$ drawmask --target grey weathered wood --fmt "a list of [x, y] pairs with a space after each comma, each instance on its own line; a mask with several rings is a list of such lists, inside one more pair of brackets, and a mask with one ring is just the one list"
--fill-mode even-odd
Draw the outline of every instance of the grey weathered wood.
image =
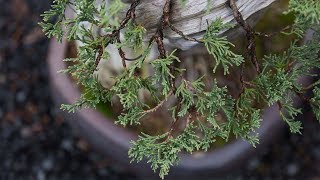
[[[211, 22], [220, 17], [224, 23], [235, 23], [232, 13], [230, 9], [227, 5], [227, 0], [211, 0], [211, 4], [208, 6], [212, 8], [207, 14], [208, 0], [188, 0], [185, 6], [182, 5], [178, 2], [181, 0], [173, 0], [173, 5], [171, 11], [171, 20], [174, 25], [180, 30], [184, 32], [184, 34], [199, 38], [203, 35], [207, 27], [207, 24]], [[141, 0], [141, 4], [137, 7], [136, 11], [137, 17], [137, 22], [143, 26], [148, 30], [148, 38], [152, 35], [156, 29], [162, 14], [162, 7], [164, 6], [165, 0]], [[276, 0], [237, 0], [236, 4], [245, 19], [257, 12], [266, 7]], [[176, 33], [170, 30], [165, 31], [165, 36], [179, 47], [184, 49], [190, 46], [195, 43], [189, 42], [178, 41], [182, 39]]]
[[[207, 0], [188, 0], [187, 4], [184, 7], [176, 3], [180, 0], [173, 0], [174, 3], [172, 9], [172, 23], [180, 30], [186, 34], [200, 39], [203, 35], [207, 27], [207, 20], [208, 24], [218, 18], [222, 18], [224, 23], [235, 23], [231, 10], [226, 6], [227, 0], [212, 0], [211, 8], [213, 9], [207, 14]], [[152, 36], [158, 24], [162, 14], [162, 10], [165, 0], [141, 0], [141, 4], [137, 8], [137, 22], [142, 25], [147, 29], [147, 36], [145, 40], [148, 41], [148, 37]], [[97, 74], [99, 80], [104, 87], [109, 87], [114, 81], [114, 79], [109, 77], [115, 76], [111, 72], [119, 73], [122, 69], [122, 65], [116, 47], [113, 45], [108, 45], [108, 51], [110, 54], [110, 61], [101, 60], [98, 66], [99, 70], [94, 73]], [[238, 0], [237, 3], [239, 9], [245, 19], [269, 5], [276, 0]], [[185, 50], [190, 48], [196, 44], [195, 42], [186, 41], [174, 32], [170, 30], [165, 31], [166, 42], [170, 41], [169, 45], [175, 48], [180, 48]], [[148, 59], [154, 59], [157, 55], [155, 47], [152, 55]], [[126, 0], [128, 3], [124, 11], [129, 8], [131, 0]], [[197, 50], [193, 49], [190, 53], [193, 53]], [[228, 33], [228, 36], [234, 32], [232, 29], [232, 33]], [[131, 54], [127, 52], [127, 56]]]

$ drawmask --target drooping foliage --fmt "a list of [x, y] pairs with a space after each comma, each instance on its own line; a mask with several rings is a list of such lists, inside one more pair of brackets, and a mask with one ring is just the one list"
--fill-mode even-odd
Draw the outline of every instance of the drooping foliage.
[[[249, 82], [245, 82], [241, 78], [242, 90], [238, 97], [231, 96], [228, 87], [219, 85], [217, 79], [212, 82], [209, 91], [203, 76], [193, 81], [187, 80], [183, 74], [189, 70], [179, 68], [179, 64], [184, 63], [183, 59], [178, 58], [177, 51], [164, 52], [161, 44], [162, 38], [157, 34], [150, 39], [146, 36], [147, 30], [135, 21], [135, 8], [142, 2], [136, 0], [129, 7], [120, 0], [103, 1], [99, 4], [94, 0], [54, 0], [51, 9], [43, 14], [43, 22], [39, 23], [48, 37], [56, 37], [60, 42], [64, 36], [69, 40], [76, 40], [81, 42], [77, 57], [65, 60], [73, 63], [63, 72], [69, 73], [77, 79], [77, 83], [85, 89], [77, 102], [69, 105], [62, 105], [62, 109], [72, 112], [82, 108], [94, 108], [101, 102], [110, 103], [114, 97], [118, 98], [123, 108], [122, 112], [115, 123], [123, 126], [134, 125], [139, 125], [142, 118], [152, 112], [156, 111], [170, 98], [175, 99], [175, 103], [166, 111], [172, 115], [173, 122], [166, 133], [151, 136], [142, 132], [137, 141], [133, 142], [128, 154], [131, 159], [138, 162], [146, 158], [152, 169], [159, 172], [161, 179], [169, 173], [170, 167], [178, 163], [179, 159], [179, 153], [183, 151], [190, 153], [201, 150], [207, 151], [217, 139], [223, 139], [227, 141], [232, 136], [248, 140], [254, 147], [259, 141], [258, 134], [254, 132], [260, 125], [264, 108], [275, 104], [279, 105], [279, 114], [293, 133], [301, 133], [302, 123], [295, 118], [303, 112], [293, 104], [293, 98], [299, 97], [308, 102], [312, 108], [316, 117], [320, 122], [320, 96], [319, 81], [306, 87], [297, 80], [303, 76], [319, 77], [312, 71], [320, 66], [320, 60], [319, 56], [320, 46], [319, 40], [320, 4], [319, 0], [290, 0], [287, 13], [296, 16], [291, 32], [299, 36], [286, 51], [280, 54], [274, 54], [266, 55], [261, 61], [261, 72]], [[230, 68], [239, 68], [248, 59], [232, 51], [233, 44], [220, 34], [221, 31], [232, 26], [228, 24], [223, 24], [219, 18], [209, 24], [208, 28], [203, 38], [197, 41], [204, 44], [208, 52], [215, 60], [215, 65], [212, 73], [215, 74], [218, 67], [222, 67], [225, 76], [229, 73]], [[102, 86], [97, 77], [95, 72], [100, 61], [108, 61], [110, 57], [107, 47], [115, 44], [119, 51], [119, 59], [124, 67], [120, 74], [114, 77], [114, 84], [108, 89]], [[151, 54], [152, 44], [157, 44], [160, 56], [150, 62], [146, 62], [147, 57]], [[146, 90], [150, 95], [150, 99], [157, 105], [153, 106], [140, 99], [139, 93]], [[301, 38], [310, 28], [313, 32], [313, 40], [301, 45]], [[142, 53], [135, 59], [126, 58], [123, 48], [131, 49], [134, 53]], [[184, 130], [175, 132], [176, 123], [182, 120], [186, 121]], [[147, 65], [153, 69], [152, 73], [146, 76], [138, 73]], [[67, 8], [73, 10], [77, 16], [72, 18], [65, 16]], [[313, 97], [309, 98], [304, 93], [313, 88]], [[182, 4], [186, 4], [187, 0], [181, 0]], [[129, 65], [125, 61], [134, 61]], [[126, 16], [122, 13], [127, 10]], [[89, 27], [83, 24], [90, 23]], [[256, 104], [265, 104], [261, 106]]]

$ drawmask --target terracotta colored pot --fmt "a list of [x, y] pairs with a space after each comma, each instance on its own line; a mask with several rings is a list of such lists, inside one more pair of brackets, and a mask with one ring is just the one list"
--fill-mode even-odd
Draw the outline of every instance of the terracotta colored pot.
[[[194, 155], [189, 155], [185, 154], [181, 155], [181, 160], [178, 165], [172, 168], [168, 178], [189, 179], [193, 179], [211, 176], [220, 176], [227, 172], [229, 173], [238, 168], [260, 150], [269, 145], [277, 138], [284, 124], [280, 117], [276, 106], [272, 106], [264, 111], [263, 120], [262, 124], [258, 131], [260, 138], [260, 143], [257, 148], [253, 148], [249, 143], [241, 140], [236, 140], [220, 148], [205, 153]], [[98, 151], [113, 159], [123, 167], [128, 167], [129, 170], [148, 179], [159, 178], [152, 171], [149, 164], [145, 163], [134, 163], [130, 164], [127, 153], [130, 146], [130, 141], [137, 139], [137, 134], [114, 124], [112, 120], [108, 119], [99, 112], [93, 109], [86, 109], [73, 113], [64, 113], [67, 118], [68, 122], [75, 131], [81, 136], [88, 140], [91, 145]], [[65, 69], [66, 65], [62, 60], [65, 58], [66, 43], [59, 44], [54, 38], [50, 43], [47, 60], [50, 76], [51, 89], [54, 100], [59, 107], [61, 103], [69, 104], [75, 102], [80, 95], [79, 89], [66, 74], [57, 73], [60, 69]]]

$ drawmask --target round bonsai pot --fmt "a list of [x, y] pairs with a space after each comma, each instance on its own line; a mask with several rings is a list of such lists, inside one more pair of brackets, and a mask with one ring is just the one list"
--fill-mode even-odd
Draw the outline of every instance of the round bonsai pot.
[[[184, 154], [181, 155], [181, 160], [178, 165], [171, 168], [170, 175], [165, 179], [171, 179], [175, 178], [182, 179], [192, 179], [210, 177], [224, 176], [224, 174], [233, 172], [250, 159], [255, 154], [260, 150], [271, 144], [279, 135], [284, 124], [280, 117], [276, 105], [265, 109], [261, 126], [257, 131], [259, 133], [260, 141], [259, 145], [255, 148], [247, 142], [242, 140], [235, 140], [227, 144], [220, 148], [214, 149], [204, 153]], [[158, 174], [153, 172], [150, 167], [146, 162], [136, 163], [130, 163], [128, 156], [128, 150], [130, 146], [130, 141], [137, 139], [137, 134], [122, 127], [114, 124], [112, 120], [106, 117], [96, 110], [92, 109], [85, 109], [72, 113], [63, 112], [68, 122], [74, 130], [77, 133], [88, 141], [94, 149], [112, 159], [118, 164], [132, 172], [138, 176], [144, 177], [147, 179], [158, 179]], [[75, 102], [80, 95], [80, 90], [67, 74], [56, 72], [66, 68], [66, 64], [62, 61], [65, 57], [66, 46], [66, 42], [59, 43], [53, 38], [50, 43], [47, 60], [52, 94], [57, 107], [62, 103], [70, 104]]]

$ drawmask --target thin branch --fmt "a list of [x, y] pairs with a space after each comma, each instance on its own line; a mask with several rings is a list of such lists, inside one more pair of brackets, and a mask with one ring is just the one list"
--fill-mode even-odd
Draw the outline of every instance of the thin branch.
[[297, 91], [293, 91], [299, 96], [299, 98], [309, 103], [313, 103], [311, 99], [307, 97], [303, 94]]
[[257, 61], [256, 50], [255, 37], [255, 33], [253, 29], [244, 19], [237, 6], [235, 2], [235, 0], [228, 0], [229, 7], [232, 9], [233, 15], [238, 24], [246, 31], [246, 35], [248, 42], [248, 44], [247, 49], [250, 56], [251, 61], [255, 67], [256, 72], [259, 74], [261, 73], [260, 67]]
[[[170, 128], [168, 132], [168, 135], [166, 141], [170, 139], [171, 138], [172, 138], [173, 133], [177, 125], [180, 118], [178, 117], [177, 112], [179, 112], [181, 109], [181, 103], [178, 103], [177, 107], [175, 111], [176, 111], [174, 119], [175, 120], [171, 123]], [[178, 100], [179, 102], [181, 98], [178, 98]]]
[[316, 86], [320, 84], [320, 80], [317, 81], [307, 86], [302, 88], [302, 90], [306, 91], [315, 87]]
[[183, 32], [178, 29], [170, 22], [169, 21], [169, 26], [171, 29], [171, 30], [175, 32], [179, 35], [184, 39], [188, 41], [198, 42], [199, 43], [204, 43], [202, 42], [204, 41], [200, 40], [197, 39], [184, 34]]
[[308, 104], [313, 104], [311, 105], [317, 106], [317, 105], [313, 100], [309, 98], [299, 91], [299, 89], [295, 88], [293, 90], [298, 96], [298, 97], [304, 101], [310, 103]]
[[169, 25], [170, 13], [171, 0], [166, 0], [165, 4], [163, 8], [163, 14], [160, 20], [159, 25], [155, 33], [151, 39], [150, 42], [156, 41], [159, 53], [161, 58], [165, 58], [166, 56], [166, 51], [164, 47], [163, 38], [163, 30]]
[[104, 49], [100, 44], [97, 48], [97, 52], [98, 54], [95, 61], [95, 69], [96, 69], [102, 57]]
[[[120, 31], [127, 25], [130, 20], [135, 20], [136, 14], [135, 16], [136, 7], [140, 4], [140, 0], [135, 0], [131, 5], [127, 12], [125, 17], [121, 22], [119, 27], [111, 32], [112, 33], [104, 35], [101, 37], [109, 38], [105, 45], [105, 47], [110, 43], [114, 41], [116, 41], [120, 42]], [[123, 67], [126, 68], [126, 65], [125, 60], [128, 58], [125, 58], [125, 54], [122, 48], [118, 48], [119, 54], [121, 56], [122, 60]], [[101, 55], [100, 57], [99, 54], [98, 52], [98, 56], [99, 58], [96, 59], [96, 66], [98, 65], [101, 59]], [[99, 52], [101, 51], [99, 48], [98, 51]], [[100, 47], [102, 47], [101, 45]]]
[[163, 105], [173, 93], [173, 91], [170, 91], [164, 99], [156, 106], [155, 107], [148, 110], [146, 110], [142, 113], [148, 114], [146, 113], [151, 113], [157, 111], [160, 107], [164, 106]]
[[[118, 52], [122, 60], [122, 64], [125, 69], [126, 69], [126, 60], [125, 53], [120, 46], [119, 48], [118, 46]], [[120, 34], [118, 34], [117, 38], [116, 38], [118, 43], [121, 43], [120, 36]]]
[[135, 19], [135, 15], [136, 7], [140, 4], [140, 0], [135, 0], [131, 5], [128, 11], [127, 12], [125, 17], [120, 24], [119, 28], [115, 31], [119, 31], [124, 28], [129, 21], [131, 19]]
[[242, 63], [240, 69], [240, 77], [241, 89], [243, 92], [244, 86], [245, 88], [244, 77], [244, 63]]
[[[158, 51], [160, 55], [160, 58], [166, 58], [166, 52], [163, 41], [163, 31], [169, 24], [170, 16], [171, 0], [166, 0], [165, 4], [163, 8], [163, 14], [160, 20], [159, 25], [155, 33], [151, 38], [149, 42], [149, 45], [153, 43], [155, 41], [157, 44]], [[171, 87], [174, 93], [175, 93], [176, 90], [174, 78], [170, 77], [169, 82], [170, 80]], [[171, 65], [170, 68], [170, 70], [173, 74], [174, 70], [174, 65]]]
[[277, 103], [280, 113], [281, 113], [283, 106], [282, 102], [281, 101], [277, 101]]
[[155, 35], [154, 34], [154, 39], [157, 44], [157, 47], [161, 58], [165, 58], [166, 56], [166, 52], [163, 41], [163, 34], [162, 30], [158, 29]]
[[304, 95], [303, 93], [299, 92], [299, 90], [298, 89], [294, 89], [294, 91], [298, 96], [298, 97], [304, 101], [309, 103], [315, 106], [317, 106], [317, 104], [313, 101], [311, 101], [313, 100], [309, 98]]

